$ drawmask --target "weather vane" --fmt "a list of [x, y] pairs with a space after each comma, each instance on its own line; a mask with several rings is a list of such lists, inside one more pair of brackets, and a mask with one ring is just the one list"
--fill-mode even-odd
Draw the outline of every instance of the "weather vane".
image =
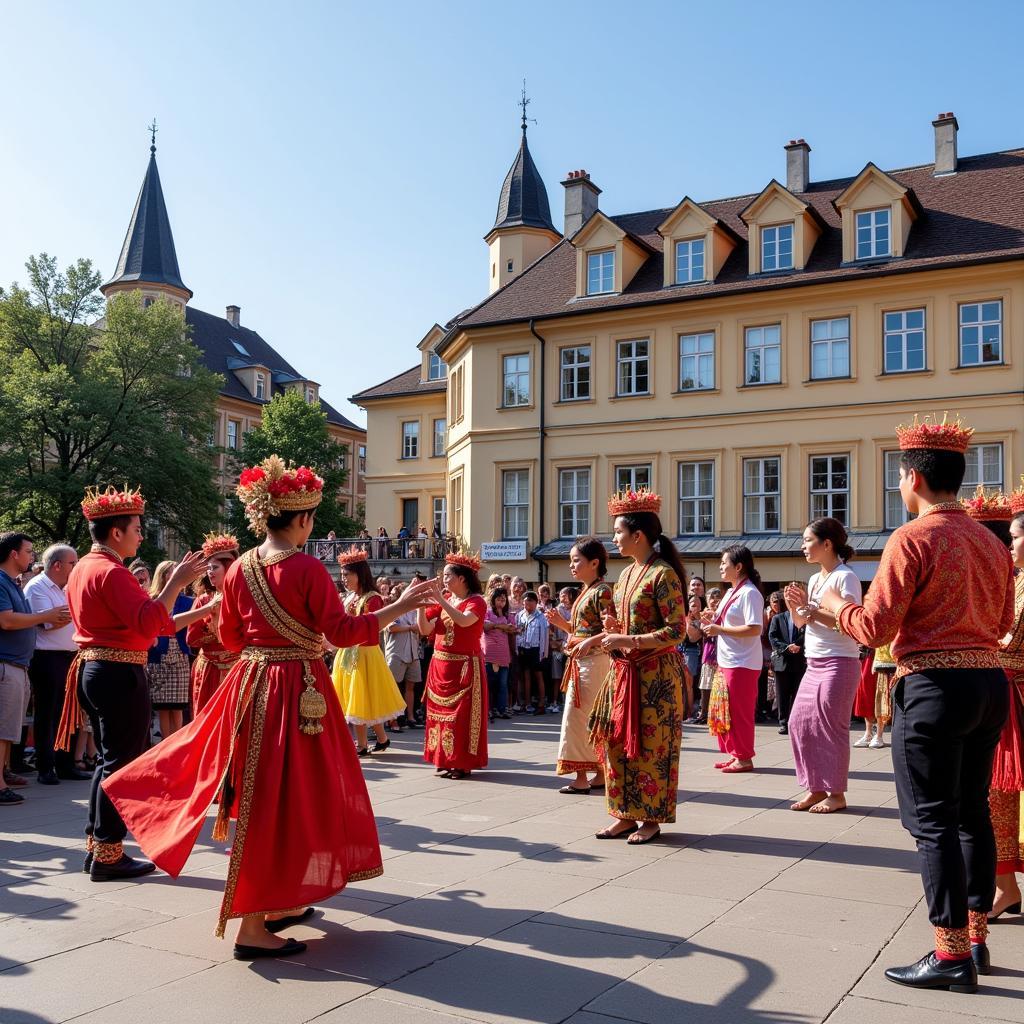
[[151, 152], [155, 153], [155, 137], [158, 130], [156, 119], [154, 118], [151, 125], [147, 126], [147, 130], [149, 130], [151, 134]]
[[532, 123], [537, 124], [536, 119], [528, 118], [526, 112], [528, 106], [531, 102], [526, 93], [526, 81], [524, 77], [521, 98], [518, 105], [521, 109], [522, 122], [521, 123], [522, 130], [525, 135], [528, 121]]

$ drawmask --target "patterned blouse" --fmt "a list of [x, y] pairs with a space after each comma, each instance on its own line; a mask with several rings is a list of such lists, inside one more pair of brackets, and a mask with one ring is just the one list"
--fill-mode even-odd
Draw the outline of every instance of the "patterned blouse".
[[601, 580], [589, 585], [579, 596], [573, 606], [571, 622], [571, 633], [572, 637], [587, 638], [595, 636], [603, 632], [602, 615], [606, 610], [613, 610], [612, 587]]
[[1014, 624], [1006, 642], [1000, 641], [1000, 662], [1005, 669], [1015, 672], [1024, 672], [1024, 571], [1018, 571], [1015, 578], [1014, 589]]

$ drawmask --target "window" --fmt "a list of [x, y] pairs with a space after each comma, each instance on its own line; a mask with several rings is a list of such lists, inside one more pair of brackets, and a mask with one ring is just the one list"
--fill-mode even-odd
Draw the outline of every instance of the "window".
[[850, 376], [850, 321], [848, 317], [811, 321], [811, 379], [845, 378]]
[[714, 345], [715, 337], [713, 332], [679, 335], [680, 353], [680, 380], [679, 387], [680, 391], [714, 389], [715, 385]]
[[234, 339], [231, 339], [231, 343], [237, 352], [242, 356], [249, 358], [251, 358], [251, 356], [247, 349], [238, 341]]
[[402, 501], [402, 524], [409, 532], [413, 536], [417, 536], [419, 519], [418, 498], [404, 498]]
[[238, 449], [239, 422], [234, 420], [229, 419], [227, 422], [226, 447], [233, 450]]
[[631, 466], [616, 466], [615, 471], [615, 491], [619, 492], [630, 490], [635, 491], [641, 488], [651, 489], [651, 468], [649, 464]]
[[676, 242], [676, 284], [705, 281], [705, 241], [702, 239]]
[[966, 470], [962, 486], [959, 493], [961, 498], [971, 498], [980, 484], [986, 489], [1003, 489], [1003, 446], [999, 443], [971, 445], [965, 454]]
[[743, 494], [744, 512], [744, 531], [753, 533], [776, 532], [780, 531], [780, 459], [776, 457], [765, 458], [743, 459], [743, 468], [744, 490]]
[[451, 374], [451, 386], [449, 390], [449, 410], [450, 422], [457, 423], [462, 420], [464, 413], [464, 367], [460, 367]]
[[358, 451], [358, 472], [361, 474], [365, 474], [366, 470], [366, 445], [360, 445]]
[[266, 396], [266, 378], [264, 373], [257, 372], [255, 378], [255, 398], [258, 400], [264, 400]]
[[884, 373], [894, 373], [926, 369], [925, 350], [925, 309], [904, 310], [884, 313]]
[[849, 455], [827, 455], [825, 456], [812, 456], [810, 460], [810, 518], [833, 517], [844, 524], [848, 524], [849, 506]]
[[461, 474], [452, 478], [451, 483], [451, 530], [457, 536], [462, 535], [463, 515], [463, 478]]
[[349, 449], [347, 445], [341, 445], [338, 458], [338, 464], [340, 469], [344, 471], [348, 471], [349, 457]]
[[614, 265], [615, 255], [613, 250], [603, 251], [587, 255], [587, 294], [592, 295], [612, 292], [614, 288]]
[[900, 451], [886, 451], [884, 455], [884, 523], [886, 529], [894, 529], [908, 521], [910, 516], [903, 502], [899, 489], [899, 481]]
[[530, 358], [528, 354], [504, 356], [503, 363], [503, 407], [509, 407], [525, 406], [530, 404]]
[[305, 395], [307, 404], [313, 405], [317, 403], [315, 388], [310, 387], [305, 388]]
[[765, 272], [792, 269], [793, 265], [793, 224], [785, 224], [772, 227], [764, 227], [761, 232], [761, 271]]
[[446, 420], [442, 418], [433, 419], [433, 432], [432, 453], [434, 457], [443, 457], [445, 453], [446, 443]]
[[445, 497], [441, 496], [436, 496], [432, 498], [432, 527], [437, 529], [443, 536], [447, 531], [447, 502]]
[[407, 421], [402, 423], [402, 459], [414, 459], [418, 457], [418, 439], [419, 425], [418, 421]]
[[511, 259], [507, 260], [507, 265], [506, 269], [509, 274], [513, 273], [514, 265], [514, 261]]
[[998, 300], [989, 302], [962, 304], [959, 307], [960, 366], [966, 366], [1002, 363], [1002, 302]]
[[585, 468], [565, 469], [559, 471], [559, 515], [561, 536], [574, 538], [590, 533], [590, 470]]
[[502, 539], [525, 539], [528, 535], [529, 513], [529, 471], [524, 469], [502, 471], [503, 516], [502, 521]]
[[560, 401], [572, 401], [590, 398], [591, 368], [591, 346], [564, 347], [560, 352]]
[[679, 463], [679, 534], [712, 534], [714, 530], [714, 463], [709, 461]]
[[861, 260], [891, 255], [890, 209], [885, 208], [856, 213], [856, 259]]
[[435, 380], [444, 379], [447, 374], [447, 366], [433, 350], [428, 356], [428, 380]]
[[781, 383], [781, 326], [777, 324], [758, 327], [745, 328], [745, 384], [750, 385]]
[[649, 339], [621, 341], [617, 343], [617, 374], [618, 388], [617, 392], [618, 396], [640, 395], [649, 394]]

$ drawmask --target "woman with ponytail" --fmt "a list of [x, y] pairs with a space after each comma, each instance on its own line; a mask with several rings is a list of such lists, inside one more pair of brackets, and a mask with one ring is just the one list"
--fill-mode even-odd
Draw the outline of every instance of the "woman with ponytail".
[[795, 626], [806, 625], [805, 640], [806, 670], [790, 714], [789, 728], [798, 782], [807, 790], [802, 798], [791, 805], [792, 810], [826, 814], [845, 809], [850, 756], [849, 728], [854, 701], [860, 681], [859, 649], [855, 639], [835, 631], [835, 616], [819, 607], [823, 595], [832, 592], [848, 603], [862, 604], [862, 586], [857, 576], [846, 564], [854, 554], [843, 525], [836, 518], [826, 517], [813, 520], [803, 531], [802, 551], [806, 560], [821, 567], [805, 588], [794, 583], [785, 588], [785, 599]]
[[649, 842], [660, 835], [660, 824], [675, 822], [682, 723], [686, 713], [683, 688], [684, 668], [677, 646], [685, 633], [685, 572], [673, 543], [664, 535], [659, 518], [660, 497], [645, 490], [612, 496], [607, 508], [614, 519], [614, 542], [621, 555], [631, 560], [614, 587], [614, 610], [605, 614], [600, 647], [613, 658], [613, 669], [597, 695], [590, 718], [590, 737], [605, 765], [607, 809], [614, 821], [596, 836], [600, 839], [626, 838], [631, 845]]

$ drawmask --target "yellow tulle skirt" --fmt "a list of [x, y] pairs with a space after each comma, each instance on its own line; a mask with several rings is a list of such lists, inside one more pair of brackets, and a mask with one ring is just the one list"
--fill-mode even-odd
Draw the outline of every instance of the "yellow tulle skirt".
[[342, 709], [349, 724], [372, 725], [389, 721], [406, 712], [406, 704], [379, 646], [375, 645], [338, 650], [333, 664], [332, 678]]

